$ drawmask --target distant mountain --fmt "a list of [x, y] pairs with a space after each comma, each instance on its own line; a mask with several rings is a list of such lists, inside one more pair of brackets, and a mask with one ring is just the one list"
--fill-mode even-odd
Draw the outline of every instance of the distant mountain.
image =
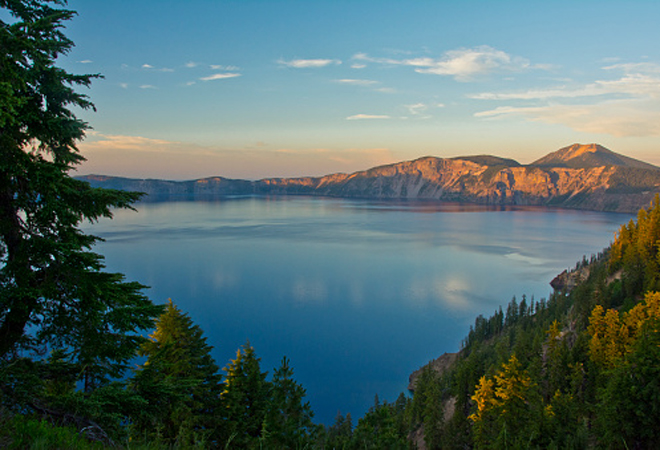
[[93, 175], [81, 177], [95, 186], [146, 192], [151, 200], [181, 198], [199, 199], [232, 195], [306, 195], [357, 198], [398, 199], [424, 199], [502, 205], [534, 205], [634, 213], [649, 204], [655, 194], [660, 192], [660, 168], [613, 152], [597, 144], [583, 145], [575, 144], [552, 153], [529, 165], [521, 165], [514, 160], [486, 155], [460, 157], [448, 159], [429, 157], [382, 166], [350, 174], [339, 173], [320, 177], [285, 178], [269, 178], [256, 181], [238, 180], [216, 177], [187, 181], [141, 180]]
[[544, 167], [592, 168], [604, 166], [612, 166], [643, 169], [659, 169], [656, 166], [631, 158], [615, 153], [608, 149], [597, 144], [582, 145], [580, 144], [574, 144], [551, 153], [531, 164], [531, 166]]

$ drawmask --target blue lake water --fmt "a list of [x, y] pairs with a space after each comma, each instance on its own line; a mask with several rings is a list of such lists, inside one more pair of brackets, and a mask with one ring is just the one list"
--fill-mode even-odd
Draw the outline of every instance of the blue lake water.
[[394, 202], [294, 197], [265, 198], [253, 197], [213, 201], [146, 203], [137, 204], [138, 212], [118, 211], [115, 217], [84, 228], [106, 240], [96, 250], [105, 255], [108, 269], [125, 273], [129, 279], [151, 286], [146, 292], [157, 304], [171, 299], [203, 328], [218, 365], [223, 368], [248, 339], [255, 348], [263, 369], [271, 372], [286, 354], [316, 414], [315, 421], [330, 424], [338, 412], [358, 418], [371, 406], [377, 393], [381, 400], [393, 401], [406, 389], [409, 373], [443, 353], [457, 351], [476, 315], [490, 316], [500, 305], [506, 305], [512, 297], [547, 298], [551, 290], [548, 282], [566, 268], [608, 246], [620, 225], [630, 219], [629, 215], [532, 208], [503, 208], [431, 202]]

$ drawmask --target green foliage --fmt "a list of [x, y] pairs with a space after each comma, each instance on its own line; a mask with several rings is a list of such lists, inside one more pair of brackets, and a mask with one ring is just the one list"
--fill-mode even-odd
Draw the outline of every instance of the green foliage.
[[[660, 421], [660, 360], [660, 294], [647, 293], [657, 288], [660, 275], [660, 202], [657, 196], [650, 208], [640, 211], [637, 220], [622, 226], [611, 248], [596, 256], [578, 262], [575, 269], [587, 277], [570, 291], [554, 292], [547, 301], [513, 300], [489, 318], [477, 317], [466, 338], [456, 363], [438, 378], [427, 380], [417, 389], [406, 413], [411, 419], [410, 428], [423, 429], [429, 448], [552, 448], [556, 449], [611, 448], [653, 448], [658, 440], [657, 425]], [[437, 421], [437, 408], [445, 406], [447, 398], [456, 398], [452, 417], [443, 416], [439, 427], [427, 430], [427, 423]], [[430, 400], [434, 391], [443, 393], [439, 399]], [[466, 432], [465, 420], [468, 416], [470, 425]]]
[[391, 404], [386, 402], [380, 403], [377, 396], [374, 406], [366, 413], [364, 417], [360, 418], [352, 436], [353, 447], [361, 449], [404, 449], [408, 448], [408, 442], [404, 415], [406, 403], [406, 400], [402, 393], [395, 403]]
[[232, 360], [224, 369], [226, 373], [226, 378], [221, 398], [228, 433], [231, 438], [231, 447], [248, 448], [257, 446], [258, 440], [262, 433], [262, 428], [268, 408], [270, 387], [266, 380], [267, 372], [261, 372], [260, 365], [260, 359], [256, 355], [254, 348], [248, 342], [237, 351], [236, 359]]
[[219, 438], [220, 413], [221, 376], [211, 354], [212, 347], [207, 344], [201, 328], [193, 323], [189, 316], [177, 308], [170, 299], [163, 314], [156, 321], [156, 329], [148, 341], [143, 344], [139, 353], [147, 358], [146, 362], [138, 368], [131, 383], [133, 391], [146, 400], [145, 410], [134, 419], [134, 434], [143, 437], [159, 438], [163, 442], [171, 444], [187, 445], [207, 439], [215, 439]]
[[617, 167], [611, 178], [607, 192], [614, 194], [624, 194], [641, 193], [647, 191], [652, 191], [657, 187], [660, 180], [660, 176], [657, 171], [645, 169], [626, 167]]
[[74, 44], [62, 33], [63, 22], [74, 16], [74, 12], [50, 6], [61, 2], [31, 1], [0, 1], [3, 17], [12, 17], [12, 23], [0, 22], [0, 84], [4, 99], [0, 103], [0, 300], [0, 358], [9, 363], [19, 353], [39, 357], [49, 350], [59, 350], [58, 359], [77, 366], [77, 381], [82, 381], [84, 390], [90, 392], [122, 374], [143, 339], [135, 332], [149, 328], [159, 309], [141, 293], [142, 285], [125, 282], [122, 275], [103, 272], [103, 258], [90, 250], [97, 238], [80, 232], [79, 226], [82, 221], [94, 221], [101, 217], [112, 217], [112, 208], [125, 208], [140, 197], [135, 193], [90, 188], [89, 184], [71, 178], [68, 172], [84, 159], [75, 147], [88, 127], [71, 112], [70, 107], [92, 108], [87, 97], [74, 91], [76, 86], [87, 86], [96, 75], [73, 75], [56, 66], [56, 60], [70, 51]]
[[0, 446], [9, 449], [60, 449], [65, 450], [90, 449], [101, 449], [105, 447], [102, 444], [89, 441], [78, 433], [74, 428], [55, 426], [45, 420], [31, 417], [21, 416], [15, 416], [8, 419], [4, 419], [0, 425]]
[[345, 417], [338, 411], [334, 424], [323, 431], [318, 439], [320, 447], [330, 449], [352, 449], [353, 425], [352, 418], [349, 412]]
[[594, 309], [593, 320], [589, 330], [591, 337], [591, 358], [596, 364], [604, 369], [598, 391], [598, 414], [596, 422], [600, 431], [601, 443], [610, 448], [616, 448], [622, 445], [632, 448], [651, 448], [659, 441], [660, 435], [656, 425], [660, 420], [660, 351], [660, 293], [648, 293], [644, 300], [628, 312], [622, 313], [609, 309], [605, 314], [599, 306]]
[[610, 266], [612, 272], [621, 270], [625, 273], [624, 288], [626, 296], [632, 296], [636, 293], [654, 290], [660, 290], [660, 263], [659, 259], [660, 239], [660, 195], [656, 195], [655, 199], [648, 208], [639, 210], [636, 223], [631, 220], [628, 224], [621, 227], [611, 247]]
[[289, 359], [284, 357], [279, 368], [274, 371], [270, 386], [270, 398], [262, 431], [262, 441], [267, 448], [287, 448], [291, 449], [304, 448], [311, 443], [311, 437], [315, 429], [312, 419], [313, 413], [308, 402], [303, 402], [306, 394], [305, 389], [293, 379], [293, 370], [289, 365]]

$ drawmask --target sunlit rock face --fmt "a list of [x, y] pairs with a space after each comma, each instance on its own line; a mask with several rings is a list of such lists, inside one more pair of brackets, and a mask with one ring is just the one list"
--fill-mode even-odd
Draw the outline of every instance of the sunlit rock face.
[[350, 174], [334, 174], [321, 177], [273, 178], [255, 181], [237, 180], [215, 177], [183, 182], [156, 180], [136, 180], [97, 176], [85, 177], [94, 185], [141, 191], [155, 197], [179, 196], [262, 195], [314, 195], [353, 198], [388, 199], [429, 199], [501, 205], [535, 205], [633, 213], [648, 205], [656, 193], [660, 192], [660, 168], [613, 152], [597, 144], [582, 145], [575, 144], [549, 154], [529, 165], [523, 166], [513, 160], [485, 155], [446, 159], [429, 157], [382, 166]]

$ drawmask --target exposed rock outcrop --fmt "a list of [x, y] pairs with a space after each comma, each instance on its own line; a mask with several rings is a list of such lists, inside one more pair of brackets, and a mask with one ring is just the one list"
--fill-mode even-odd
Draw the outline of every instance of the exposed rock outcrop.
[[571, 271], [565, 270], [554, 278], [550, 283], [551, 287], [556, 291], [568, 293], [576, 286], [585, 281], [589, 276], [591, 267], [588, 264], [587, 266], [572, 270]]
[[596, 144], [584, 145], [575, 144], [550, 154], [530, 165], [523, 166], [512, 160], [486, 155], [446, 159], [429, 157], [382, 166], [350, 174], [334, 174], [321, 177], [273, 178], [251, 181], [215, 177], [189, 181], [137, 180], [92, 175], [82, 178], [97, 186], [146, 192], [152, 199], [167, 198], [176, 196], [205, 197], [236, 195], [309, 195], [354, 198], [395, 199], [425, 199], [497, 205], [532, 205], [633, 213], [648, 205], [656, 193], [660, 192], [660, 168], [615, 153]]
[[416, 387], [417, 381], [424, 368], [429, 367], [436, 372], [439, 376], [446, 372], [454, 363], [458, 357], [458, 353], [444, 353], [444, 354], [428, 363], [427, 365], [413, 372], [409, 377], [409, 381], [408, 390], [414, 392]]

